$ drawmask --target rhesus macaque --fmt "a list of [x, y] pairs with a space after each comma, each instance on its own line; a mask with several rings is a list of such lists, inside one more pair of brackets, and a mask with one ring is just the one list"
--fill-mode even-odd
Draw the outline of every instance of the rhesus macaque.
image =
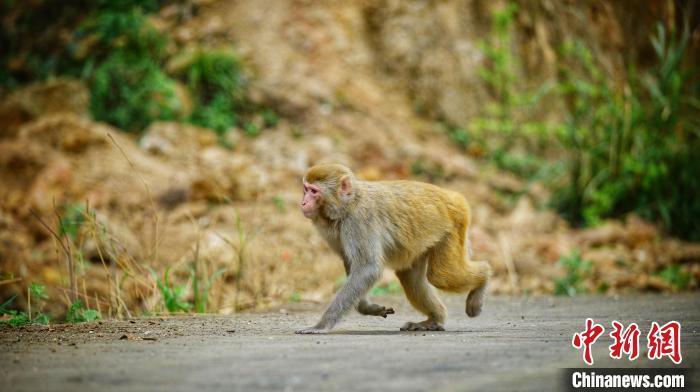
[[435, 287], [450, 292], [469, 292], [466, 301], [466, 312], [469, 317], [476, 317], [481, 311], [491, 268], [487, 262], [469, 260], [467, 238], [471, 216], [468, 204], [460, 194], [430, 184], [410, 181], [363, 181], [356, 179], [351, 170], [341, 164], [321, 164], [309, 169], [303, 179], [304, 194], [301, 209], [306, 218], [311, 219], [321, 234], [343, 260], [347, 276], [346, 282], [315, 326], [297, 331], [302, 334], [323, 333], [329, 331], [353, 305], [361, 314], [385, 317], [394, 313], [393, 309], [372, 303], [366, 298], [366, 294], [379, 278], [385, 266], [394, 269], [411, 304], [428, 318], [424, 321], [406, 323], [400, 330], [417, 331], [443, 331], [446, 317], [446, 308], [436, 294]]

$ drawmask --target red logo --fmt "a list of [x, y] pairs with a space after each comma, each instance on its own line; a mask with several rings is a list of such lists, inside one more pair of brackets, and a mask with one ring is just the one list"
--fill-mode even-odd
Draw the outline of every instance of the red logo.
[[681, 328], [680, 323], [674, 321], [670, 321], [660, 328], [657, 322], [653, 322], [647, 337], [648, 342], [647, 346], [648, 350], [648, 359], [660, 359], [666, 355], [676, 364], [681, 364], [682, 358], [680, 344], [680, 338]]
[[604, 327], [599, 324], [595, 324], [592, 318], [586, 318], [586, 329], [581, 333], [575, 333], [572, 340], [572, 344], [575, 348], [579, 349], [583, 347], [583, 359], [588, 365], [592, 365], [593, 361], [591, 347], [604, 331]]
[[639, 355], [639, 339], [640, 331], [638, 325], [635, 323], [631, 323], [627, 328], [623, 330], [623, 325], [616, 321], [611, 321], [614, 329], [610, 334], [614, 341], [612, 345], [609, 346], [610, 354], [610, 358], [620, 359], [623, 353], [628, 355], [629, 360], [634, 361]]
[[[654, 320], [647, 336], [647, 357], [652, 360], [668, 357], [676, 364], [680, 364], [682, 360], [681, 349], [681, 324], [675, 321], [669, 322], [660, 327]], [[625, 354], [631, 362], [639, 357], [640, 337], [641, 332], [639, 326], [635, 323], [631, 323], [626, 328], [619, 321], [612, 321], [613, 331], [608, 335], [613, 339], [613, 343], [609, 346], [609, 356], [614, 359], [620, 359]], [[593, 319], [587, 317], [584, 331], [573, 334], [572, 346], [577, 349], [583, 349], [583, 359], [586, 364], [590, 365], [594, 364], [591, 347], [606, 330], [603, 326], [595, 323]]]

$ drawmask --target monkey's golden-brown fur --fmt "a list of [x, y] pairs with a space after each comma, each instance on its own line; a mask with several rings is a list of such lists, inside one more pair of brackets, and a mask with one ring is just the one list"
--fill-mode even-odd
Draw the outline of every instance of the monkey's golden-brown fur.
[[[485, 289], [491, 270], [487, 262], [470, 261], [467, 246], [467, 238], [471, 217], [469, 205], [460, 194], [430, 184], [411, 181], [383, 181], [369, 182], [357, 180], [348, 168], [336, 163], [313, 166], [304, 176], [305, 194], [301, 209], [309, 216], [330, 245], [343, 259], [349, 274], [348, 282], [338, 295], [315, 330], [331, 328], [340, 316], [332, 312], [345, 312], [348, 303], [364, 308], [386, 309], [379, 305], [371, 304], [363, 297], [384, 266], [394, 269], [411, 304], [429, 318], [422, 323], [407, 323], [402, 329], [415, 330], [442, 330], [447, 311], [432, 287], [451, 292], [469, 292], [466, 307], [467, 314], [472, 317], [478, 315], [481, 309]], [[352, 280], [353, 274], [363, 276]], [[307, 196], [307, 187], [313, 195]]]

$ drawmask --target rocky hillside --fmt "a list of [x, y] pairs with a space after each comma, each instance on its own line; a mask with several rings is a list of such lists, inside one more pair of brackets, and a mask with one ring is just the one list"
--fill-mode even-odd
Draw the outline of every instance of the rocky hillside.
[[[240, 130], [230, 133], [225, 145], [209, 130], [178, 122], [153, 122], [138, 136], [93, 120], [89, 109], [90, 93], [81, 81], [63, 77], [7, 91], [0, 104], [0, 253], [2, 299], [18, 292], [17, 306], [24, 306], [30, 282], [48, 285], [47, 310], [59, 315], [71, 301], [71, 281], [81, 300], [106, 315], [122, 315], [163, 311], [164, 288], [183, 290], [175, 296], [184, 303], [194, 303], [204, 293], [205, 310], [225, 313], [301, 301], [325, 301], [342, 279], [342, 265], [299, 212], [300, 179], [305, 169], [316, 162], [335, 161], [349, 165], [364, 179], [413, 179], [432, 182], [463, 193], [474, 209], [474, 258], [490, 260], [495, 272], [493, 293], [608, 292], [695, 289], [700, 275], [700, 246], [665, 236], [656, 226], [632, 215], [623, 221], [610, 221], [591, 229], [573, 229], [546, 205], [550, 194], [544, 185], [500, 170], [455, 145], [441, 124], [466, 124], [493, 95], [478, 73], [485, 60], [480, 41], [491, 30], [493, 7], [503, 6], [498, 2], [449, 0], [437, 2], [198, 1], [184, 12], [180, 3], [164, 6], [151, 20], [183, 49], [192, 44], [236, 48], [251, 76], [249, 100], [273, 108], [281, 120], [252, 138]], [[648, 35], [640, 36], [664, 13], [663, 2], [651, 2], [634, 13], [640, 17], [633, 25], [626, 16], [626, 3], [541, 1], [523, 4], [515, 22], [513, 51], [520, 60], [519, 75], [532, 86], [557, 74], [557, 48], [568, 36], [586, 40], [612, 80], [624, 74], [630, 60], [640, 63], [648, 47]], [[387, 272], [378, 292], [396, 287], [391, 274]], [[71, 222], [59, 231], [58, 218]], [[555, 101], [549, 114], [557, 117]]]

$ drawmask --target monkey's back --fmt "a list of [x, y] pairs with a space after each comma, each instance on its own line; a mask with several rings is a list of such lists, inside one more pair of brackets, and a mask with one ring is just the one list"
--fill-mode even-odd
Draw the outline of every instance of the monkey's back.
[[367, 182], [367, 196], [372, 198], [378, 214], [386, 215], [387, 221], [392, 222], [392, 235], [394, 242], [390, 247], [387, 261], [395, 270], [407, 266], [415, 259], [444, 238], [449, 232], [458, 231], [465, 233], [470, 221], [470, 211], [468, 203], [461, 194], [427, 183], [399, 180], [401, 181], [385, 181]]

